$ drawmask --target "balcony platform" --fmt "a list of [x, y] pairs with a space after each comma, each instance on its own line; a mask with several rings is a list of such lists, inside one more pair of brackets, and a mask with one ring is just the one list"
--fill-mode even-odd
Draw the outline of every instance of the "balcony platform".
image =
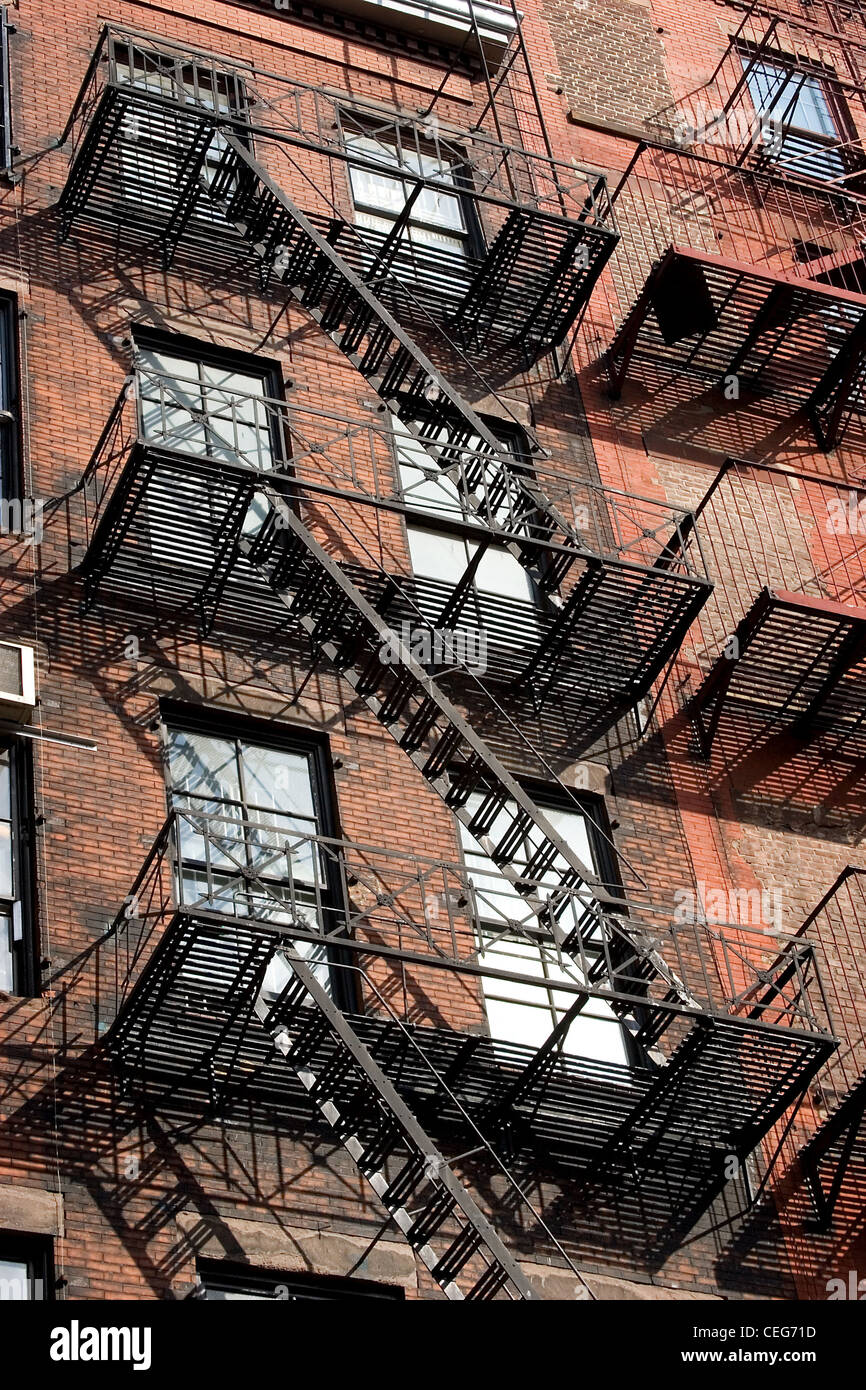
[[[699, 571], [660, 544], [655, 566], [612, 555], [581, 555], [572, 561], [571, 586], [559, 606], [477, 593], [446, 624], [452, 631], [486, 635], [484, 684], [515, 717], [530, 718], [554, 709], [562, 725], [561, 737], [573, 748], [585, 747], [636, 705], [668, 664], [712, 587]], [[284, 640], [301, 636], [287, 609], [268, 586], [260, 571], [239, 550], [243, 517], [255, 490], [256, 474], [249, 468], [158, 448], [137, 439], [102, 506], [82, 563], [86, 606], [145, 613], [205, 636], [217, 627], [221, 634]], [[456, 592], [460, 575], [453, 584], [346, 562], [342, 568], [395, 629], [427, 620], [434, 629]], [[445, 681], [454, 698], [483, 707], [477, 681], [455, 670]], [[297, 497], [306, 498], [302, 482], [286, 481]]]
[[818, 729], [830, 730], [842, 737], [862, 732], [866, 694], [866, 609], [854, 607], [765, 587], [737, 628], [738, 656], [721, 655], [695, 698], [694, 708], [705, 753], [710, 751], [721, 721], [739, 711], [805, 739]]
[[[375, 287], [382, 302], [408, 324], [435, 325], [480, 362], [510, 353], [525, 367], [565, 340], [617, 242], [603, 178], [468, 133], [449, 135], [447, 145], [463, 146], [467, 175], [460, 178], [459, 193], [478, 225], [479, 235], [463, 256], [404, 240], [390, 247], [385, 234], [353, 225], [345, 149], [338, 138], [350, 108], [325, 91], [282, 80], [271, 93], [264, 78], [226, 63], [206, 65], [211, 90], [221, 91], [230, 83], [241, 83], [246, 105], [263, 124], [256, 128], [238, 114], [216, 116], [205, 107], [129, 80], [129, 71], [153, 71], [155, 59], [151, 49], [123, 38], [120, 68], [110, 36], [104, 36], [66, 129], [74, 148], [70, 169], [59, 203], [62, 236], [86, 225], [112, 228], [128, 246], [155, 249], [168, 264], [182, 244], [204, 264], [246, 263], [252, 271], [258, 260], [208, 196], [209, 158], [220, 122], [248, 146], [255, 142], [259, 160], [271, 161], [277, 183], [283, 166], [290, 183], [298, 153], [308, 150], [317, 168], [323, 155], [333, 163], [337, 187], [346, 186], [332, 206], [307, 182], [300, 206], [353, 270]], [[420, 178], [407, 165], [406, 184], [453, 189], [453, 185]], [[393, 176], [395, 166], [354, 155], [352, 161]], [[297, 110], [297, 123], [284, 126], [287, 111]], [[373, 117], [359, 109], [358, 129]], [[381, 127], [382, 108], [371, 108]], [[281, 141], [292, 160], [282, 160]]]
[[[740, 1017], [702, 1016], [682, 1020], [682, 1040], [663, 1067], [628, 1067], [554, 1053], [533, 1070], [533, 1049], [447, 1029], [401, 1023], [395, 1018], [351, 1014], [348, 1021], [420, 1121], [464, 1143], [468, 1135], [464, 1111], [510, 1153], [538, 1171], [568, 1175], [585, 1185], [595, 1203], [629, 1205], [631, 1183], [636, 1183], [635, 1240], [657, 1219], [656, 1242], [675, 1222], [689, 1224], [725, 1185], [725, 1158], [744, 1158], [800, 1094], [836, 1044], [833, 1037], [761, 1021], [744, 1010]], [[169, 922], [112, 1026], [105, 1043], [128, 1088], [161, 1108], [205, 1115], [253, 1106], [289, 1125], [310, 1121], [302, 1086], [254, 1015], [253, 1006], [267, 960], [284, 936], [266, 923], [178, 912]]]
[[618, 331], [606, 358], [612, 395], [619, 396], [627, 379], [640, 379], [643, 369], [693, 380], [702, 393], [709, 387], [722, 391], [735, 378], [741, 395], [781, 402], [789, 414], [805, 410], [824, 449], [831, 449], [841, 440], [852, 418], [866, 416], [866, 295], [765, 272], [760, 267], [672, 245], [658, 261]]

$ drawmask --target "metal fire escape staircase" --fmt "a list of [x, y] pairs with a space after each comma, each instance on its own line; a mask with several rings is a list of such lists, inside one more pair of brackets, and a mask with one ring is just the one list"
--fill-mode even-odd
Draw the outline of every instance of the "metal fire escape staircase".
[[[375, 293], [376, 280], [387, 275], [411, 208], [411, 199], [378, 255], [367, 284], [347, 263], [328, 239], [274, 182], [235, 135], [224, 132], [225, 149], [219, 165], [204, 187], [260, 258], [267, 277], [276, 276], [358, 370], [388, 408], [453, 480], [486, 526], [496, 533], [498, 508], [516, 482], [536, 518], [537, 538], [560, 543], [568, 548], [540, 567], [537, 546], [505, 537], [503, 541], [546, 594], [559, 587], [577, 558], [596, 558], [526, 470], [518, 471], [488, 427], [396, 320]], [[471, 450], [471, 465], [467, 467], [467, 450]]]
[[493, 1227], [346, 1018], [302, 959], [291, 957], [292, 978], [272, 1006], [259, 997], [256, 1013], [288, 1065], [292, 1067], [315, 1105], [408, 1242], [450, 1300], [491, 1300], [500, 1295], [529, 1301], [538, 1297]]
[[[591, 981], [627, 971], [630, 987], [648, 993], [651, 981], [663, 981], [665, 998], [648, 1008], [647, 1037], [656, 1038], [666, 1018], [665, 1001], [693, 1003], [648, 938], [604, 914], [616, 902], [554, 829], [551, 823], [409, 651], [387, 622], [388, 588], [372, 604], [313, 536], [277, 489], [262, 479], [261, 491], [271, 504], [271, 517], [255, 539], [240, 542], [244, 553], [264, 571], [271, 586], [322, 653], [334, 664], [506, 877], [517, 886], [561, 951], [573, 955], [589, 943], [599, 952]], [[464, 451], [471, 440], [485, 472], [481, 518], [495, 535], [497, 484], [504, 492], [514, 471], [492, 433], [322, 235], [265, 172], [242, 143], [227, 132], [224, 155], [206, 189], [272, 272], [276, 274], [442, 467], [465, 482]], [[545, 590], [559, 584], [576, 559], [590, 553], [552, 503], [522, 472], [518, 478], [548, 536], [555, 535], [564, 546], [553, 565], [538, 570], [533, 546], [508, 538], [508, 547]], [[521, 872], [512, 866], [517, 850], [533, 827], [540, 833], [534, 855]], [[538, 883], [555, 866], [562, 868], [557, 889], [546, 898], [526, 889], [527, 881]], [[576, 897], [584, 906], [582, 919], [565, 930], [558, 919]], [[467, 809], [473, 794], [480, 794], [477, 809]]]

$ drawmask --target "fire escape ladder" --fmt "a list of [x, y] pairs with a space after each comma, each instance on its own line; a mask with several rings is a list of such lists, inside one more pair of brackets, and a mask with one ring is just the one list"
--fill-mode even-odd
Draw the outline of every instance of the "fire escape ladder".
[[[859, 1153], [861, 1161], [866, 1150], [864, 1143], [864, 1117], [866, 1113], [866, 1072], [863, 1072], [835, 1109], [801, 1150], [799, 1156], [802, 1170], [815, 1209], [817, 1229], [826, 1233], [831, 1229], [834, 1212], [842, 1192], [847, 1172], [855, 1154]], [[832, 1165], [829, 1188], [824, 1185], [821, 1169], [822, 1165]]]
[[[601, 947], [601, 964], [608, 970], [618, 962], [629, 965], [629, 980], [645, 988], [658, 977], [680, 1002], [696, 1003], [661, 958], [654, 942], [638, 929], [630, 930], [610, 916], [615, 900], [554, 828], [527, 793], [409, 651], [375, 606], [360, 592], [336, 560], [325, 551], [277, 490], [262, 484], [278, 525], [263, 529], [257, 541], [243, 540], [240, 547], [319, 649], [336, 666], [379, 721], [418, 767], [428, 784], [471, 832], [482, 848], [520, 892], [560, 950], [579, 956], [587, 943]], [[520, 870], [512, 863], [532, 828], [541, 833], [530, 861]], [[544, 897], [535, 887], [558, 862], [562, 866], [557, 887]], [[480, 794], [479, 804], [470, 811], [469, 802], [474, 793]], [[571, 915], [565, 927], [559, 920], [571, 907]]]
[[370, 1051], [302, 959], [291, 958], [293, 977], [271, 1008], [260, 998], [255, 1012], [350, 1157], [444, 1293], [451, 1300], [490, 1300], [500, 1296], [530, 1301], [538, 1297], [491, 1223], [393, 1086]]
[[[525, 470], [507, 458], [497, 438], [400, 325], [364, 281], [231, 133], [226, 132], [224, 157], [206, 186], [208, 193], [256, 253], [362, 374], [384, 403], [462, 490], [464, 499], [491, 531], [500, 533], [507, 548], [528, 571], [544, 593], [557, 585], [575, 559], [592, 555], [575, 530]], [[545, 522], [549, 537], [570, 550], [555, 572], [540, 564], [537, 548], [519, 542], [501, 528], [484, 488], [480, 502], [465, 485], [469, 467], [493, 484], [512, 473], [520, 489]]]

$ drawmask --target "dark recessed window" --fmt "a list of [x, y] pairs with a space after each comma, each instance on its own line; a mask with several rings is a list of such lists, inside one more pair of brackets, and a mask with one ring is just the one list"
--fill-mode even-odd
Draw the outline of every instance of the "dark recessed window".
[[26, 518], [15, 509], [22, 509], [20, 466], [18, 448], [19, 413], [17, 333], [17, 308], [15, 300], [0, 295], [0, 499], [8, 505], [2, 519], [3, 530], [20, 532], [26, 530]]
[[0, 1301], [50, 1301], [53, 1297], [53, 1267], [51, 1242], [34, 1237], [0, 1234]]
[[19, 995], [31, 995], [37, 992], [37, 966], [35, 944], [33, 861], [32, 775], [29, 749], [17, 741], [0, 747], [0, 990]]
[[402, 1300], [405, 1296], [402, 1288], [360, 1279], [335, 1277], [304, 1273], [286, 1274], [202, 1261], [198, 1267], [198, 1284], [194, 1296], [209, 1301], [277, 1301], [371, 1299]]
[[8, 23], [8, 6], [0, 6], [0, 167], [4, 171], [9, 171], [12, 164], [11, 95], [11, 79], [9, 45], [9, 34], [13, 27]]

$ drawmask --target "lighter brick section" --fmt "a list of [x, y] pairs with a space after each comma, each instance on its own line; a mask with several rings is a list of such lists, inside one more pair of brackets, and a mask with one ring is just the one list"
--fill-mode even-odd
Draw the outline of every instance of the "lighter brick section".
[[60, 1194], [43, 1189], [27, 1188], [10, 1184], [0, 1184], [0, 1229], [36, 1235], [63, 1236], [63, 1199]]
[[[590, 1273], [586, 1279], [596, 1299], [604, 1301], [669, 1301], [673, 1300], [720, 1301], [715, 1295], [634, 1282], [622, 1279]], [[533, 1264], [521, 1260], [521, 1268], [541, 1297], [549, 1301], [583, 1301], [586, 1296], [578, 1280], [564, 1270]]]
[[194, 1213], [180, 1213], [177, 1218], [178, 1233], [200, 1257], [245, 1262], [263, 1269], [293, 1273], [308, 1273], [344, 1277], [350, 1274], [355, 1277], [414, 1290], [418, 1284], [414, 1254], [405, 1243], [382, 1240], [361, 1260], [370, 1240], [335, 1233], [235, 1218], [216, 1219], [203, 1218]]

